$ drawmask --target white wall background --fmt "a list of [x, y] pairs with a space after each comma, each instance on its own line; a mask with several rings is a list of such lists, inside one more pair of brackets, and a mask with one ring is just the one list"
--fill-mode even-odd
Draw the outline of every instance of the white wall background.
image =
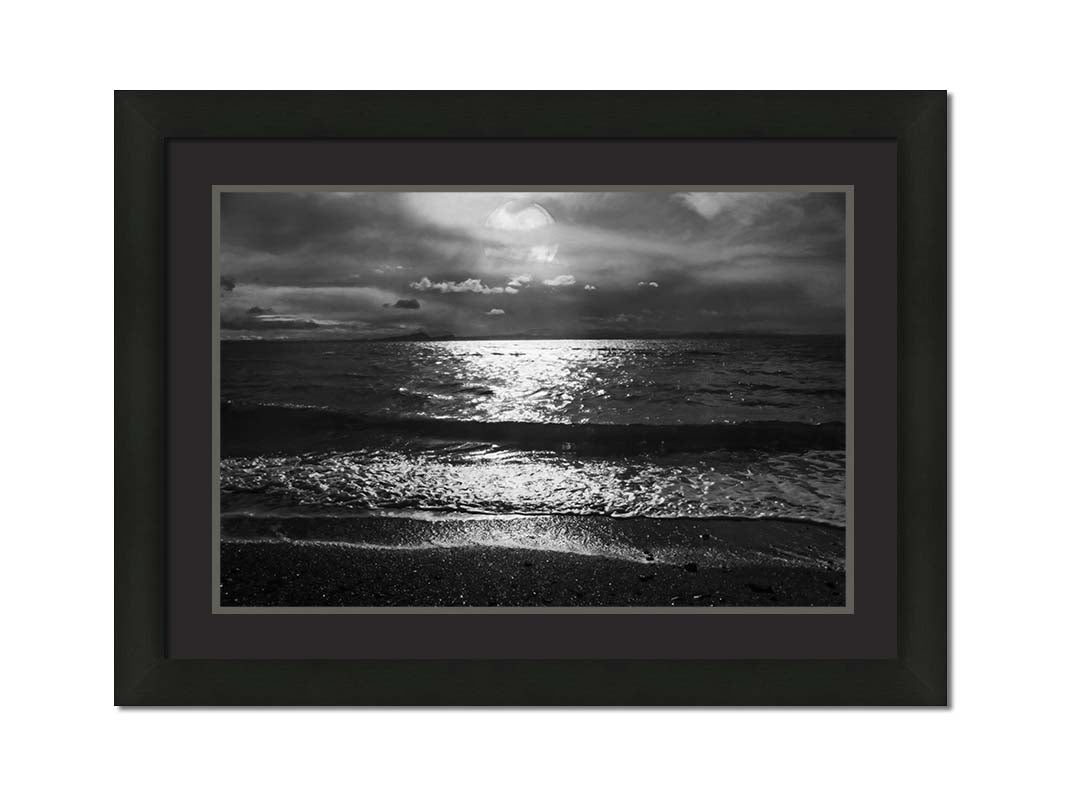
[[[115, 797], [638, 797], [679, 796], [824, 798], [857, 792], [868, 798], [996, 795], [1049, 796], [1062, 787], [1064, 544], [1065, 382], [1064, 186], [1063, 21], [1054, 3], [969, 4], [932, 2], [622, 2], [280, 3], [185, 0], [181, 3], [128, 2], [15, 4], [5, 10], [1, 136], [3, 412], [4, 533], [0, 577], [4, 623], [3, 783], [10, 797], [58, 797], [93, 792]], [[118, 711], [112, 708], [112, 94], [113, 88], [365, 88], [858, 89], [947, 88], [952, 92], [953, 370], [953, 708], [949, 711], [608, 711], [594, 712]]]

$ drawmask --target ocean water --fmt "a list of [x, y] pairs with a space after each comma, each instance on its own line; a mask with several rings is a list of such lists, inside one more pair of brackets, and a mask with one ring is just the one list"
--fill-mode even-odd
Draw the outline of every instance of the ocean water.
[[385, 515], [458, 518], [462, 515], [594, 515], [661, 518], [782, 518], [845, 525], [845, 343], [841, 337], [734, 336], [688, 340], [575, 340], [402, 342], [222, 342], [222, 432], [221, 490], [224, 516]]

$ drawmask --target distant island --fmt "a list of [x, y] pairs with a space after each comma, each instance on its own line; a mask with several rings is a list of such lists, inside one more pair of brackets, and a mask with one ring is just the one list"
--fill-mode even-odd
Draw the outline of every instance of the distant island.
[[366, 340], [368, 341], [383, 342], [425, 342], [448, 341], [458, 338], [450, 333], [440, 335], [432, 336], [423, 331], [419, 331], [414, 333]]

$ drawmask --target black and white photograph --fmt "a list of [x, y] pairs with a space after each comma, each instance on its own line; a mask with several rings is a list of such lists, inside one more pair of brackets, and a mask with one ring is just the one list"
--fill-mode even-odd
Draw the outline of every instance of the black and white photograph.
[[353, 190], [219, 189], [220, 464], [219, 606], [225, 607], [843, 608], [847, 605], [846, 372], [847, 189], [795, 188], [477, 191], [457, 190]]

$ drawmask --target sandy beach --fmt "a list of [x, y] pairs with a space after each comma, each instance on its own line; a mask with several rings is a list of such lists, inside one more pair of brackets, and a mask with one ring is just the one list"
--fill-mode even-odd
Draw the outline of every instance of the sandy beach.
[[607, 519], [600, 517], [519, 518], [448, 521], [382, 517], [345, 518], [323, 517], [266, 518], [231, 516], [223, 519], [221, 598], [222, 606], [463, 606], [467, 607], [614, 606], [843, 606], [845, 602], [845, 531], [829, 526], [774, 520]]

